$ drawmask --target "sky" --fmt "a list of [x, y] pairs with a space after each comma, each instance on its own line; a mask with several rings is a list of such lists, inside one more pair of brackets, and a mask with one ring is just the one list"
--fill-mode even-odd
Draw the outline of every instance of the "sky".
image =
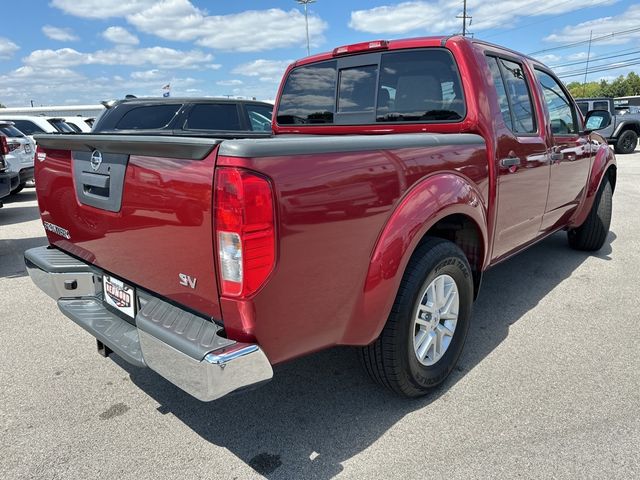
[[[0, 103], [10, 106], [84, 104], [93, 104], [131, 94], [139, 96], [160, 96], [168, 83], [172, 96], [241, 96], [269, 100], [274, 99], [283, 70], [294, 60], [306, 56], [305, 20], [302, 7], [293, 0], [25, 0], [21, 2], [3, 2], [0, 35]], [[537, 57], [555, 70], [565, 82], [583, 81], [587, 55], [590, 61], [588, 80], [611, 79], [631, 71], [640, 71], [640, 2], [629, 0], [508, 0], [499, 2], [467, 0], [468, 30], [476, 37]], [[320, 53], [341, 45], [379, 39], [390, 39], [459, 33], [462, 29], [462, 0], [389, 1], [361, 0], [317, 0], [309, 6], [310, 53]], [[588, 52], [590, 34], [594, 39]]]

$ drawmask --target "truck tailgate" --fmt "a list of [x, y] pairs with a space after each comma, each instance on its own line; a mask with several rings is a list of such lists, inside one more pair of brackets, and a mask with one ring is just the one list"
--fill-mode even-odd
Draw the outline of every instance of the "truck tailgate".
[[40, 211], [50, 244], [100, 268], [132, 286], [141, 287], [215, 319], [221, 319], [213, 249], [212, 183], [219, 139], [150, 136], [77, 134], [64, 136], [48, 135], [36, 136], [39, 147], [36, 164], [36, 186]]

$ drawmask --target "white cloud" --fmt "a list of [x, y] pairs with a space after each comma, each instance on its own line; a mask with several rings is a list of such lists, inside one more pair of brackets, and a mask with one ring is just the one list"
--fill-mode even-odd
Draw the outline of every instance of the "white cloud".
[[73, 33], [72, 29], [66, 28], [61, 28], [48, 25], [42, 26], [42, 32], [49, 38], [58, 41], [66, 42], [71, 41], [78, 41], [79, 37]]
[[106, 99], [121, 98], [125, 95], [130, 93], [142, 96], [159, 96], [162, 92], [161, 87], [169, 81], [172, 86], [172, 94], [177, 96], [186, 95], [188, 90], [194, 89], [201, 81], [191, 77], [176, 77], [163, 74], [161, 79], [147, 78], [124, 78], [118, 75], [110, 76], [88, 77], [68, 68], [44, 68], [27, 65], [0, 76], [0, 96], [5, 104], [14, 106], [27, 105], [31, 99], [38, 105], [42, 104], [46, 105], [68, 103], [72, 97], [76, 103], [84, 103], [93, 104]]
[[[194, 6], [187, 0], [165, 0], [148, 9], [128, 16], [126, 20], [143, 32], [156, 35], [165, 39], [185, 41], [193, 41], [200, 46], [228, 51], [253, 52], [305, 44], [306, 38], [304, 15], [297, 9], [286, 11], [275, 8], [264, 10], [251, 10], [229, 15], [209, 15]], [[327, 23], [312, 13], [309, 17], [309, 32], [312, 43], [317, 44], [323, 40], [322, 33], [327, 27]]]
[[0, 36], [0, 59], [7, 59], [13, 56], [14, 53], [19, 49], [18, 45], [6, 38]]
[[131, 78], [138, 80], [158, 80], [166, 77], [166, 73], [157, 69], [151, 69], [153, 70], [141, 71], [135, 71], [130, 74]]
[[111, 42], [116, 44], [135, 45], [139, 44], [139, 40], [136, 36], [125, 29], [125, 28], [117, 26], [110, 26], [102, 33], [102, 37]]
[[284, 60], [280, 61], [276, 60], [257, 59], [257, 60], [240, 65], [234, 68], [231, 73], [252, 77], [259, 77], [260, 82], [266, 82], [279, 83], [286, 69], [294, 60]]
[[48, 49], [34, 51], [22, 60], [26, 64], [40, 67], [61, 68], [74, 66], [95, 64], [102, 65], [144, 65], [149, 64], [160, 68], [179, 69], [192, 69], [199, 68], [213, 60], [213, 56], [198, 50], [184, 51], [164, 47], [136, 48], [125, 46], [118, 46], [109, 50], [101, 50], [90, 53], [82, 53], [70, 48], [66, 48], [55, 50]]
[[[580, 52], [572, 54], [571, 54], [567, 56], [567, 59], [571, 61], [581, 60], [585, 60], [587, 58], [588, 54], [587, 52]], [[595, 56], [592, 52], [590, 55], [591, 59]]]
[[[461, 29], [461, 20], [454, 17], [461, 13], [461, 2], [448, 0], [439, 0], [435, 1], [410, 1], [351, 12], [350, 27], [356, 30], [376, 34], [402, 34], [414, 31], [424, 32], [429, 34], [446, 33], [455, 33]], [[579, 2], [559, 2], [555, 0], [513, 0], [501, 1], [498, 9], [495, 3], [482, 0], [468, 0], [468, 11], [474, 18], [471, 28], [474, 32], [499, 27], [504, 27], [506, 22], [512, 22], [521, 17], [557, 15], [598, 5], [599, 6], [615, 3], [619, 0], [583, 0]]]
[[547, 54], [545, 55], [534, 55], [534, 58], [545, 64], [551, 64], [560, 60], [561, 58], [560, 56], [553, 54]]
[[[558, 33], [550, 35], [544, 38], [545, 41], [566, 43], [567, 42], [588, 41], [592, 32], [594, 38], [605, 36], [617, 32], [633, 29], [637, 29], [640, 22], [640, 5], [632, 5], [625, 12], [620, 15], [611, 17], [604, 17], [574, 25], [569, 25], [565, 27]], [[597, 45], [610, 44], [621, 44], [633, 41], [637, 41], [640, 37], [640, 31], [636, 31], [627, 34], [615, 35], [597, 41]]]
[[151, 7], [157, 0], [56, 0], [52, 0], [51, 5], [70, 15], [86, 18], [104, 19], [115, 17], [121, 17], [129, 14], [138, 12]]
[[393, 34], [404, 33], [417, 30], [439, 32], [453, 29], [459, 22], [452, 13], [452, 6], [447, 7], [442, 0], [437, 2], [414, 1], [376, 7], [368, 10], [360, 10], [351, 12], [351, 20], [348, 25], [355, 30], [372, 33], [384, 33]]
[[[300, 10], [295, 8], [287, 11], [277, 8], [262, 10], [249, 10], [227, 15], [210, 15], [205, 11], [196, 7], [188, 0], [131, 0], [124, 2], [113, 0], [53, 0], [52, 5], [71, 15], [89, 18], [98, 18], [121, 17], [142, 32], [173, 41], [192, 41], [203, 47], [228, 51], [254, 52], [286, 47], [299, 46], [303, 48], [306, 42], [305, 19]], [[327, 23], [310, 11], [309, 18], [310, 43], [315, 46], [324, 41], [323, 33], [327, 27]]]
[[236, 79], [232, 79], [230, 80], [225, 80], [217, 81], [216, 84], [222, 86], [232, 86], [243, 85], [244, 81]]

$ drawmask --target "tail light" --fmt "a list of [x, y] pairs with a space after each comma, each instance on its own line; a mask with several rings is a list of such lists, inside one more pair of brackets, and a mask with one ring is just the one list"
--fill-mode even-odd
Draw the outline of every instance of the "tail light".
[[4, 135], [0, 135], [0, 154], [5, 155], [9, 154], [11, 150], [9, 149], [9, 145], [7, 141], [7, 139]]
[[245, 170], [231, 167], [221, 167], [216, 170], [214, 191], [215, 197], [215, 235], [219, 266], [219, 283], [222, 295], [248, 297], [262, 286], [274, 267], [275, 261], [275, 229], [273, 191], [270, 182], [265, 178]]
[[332, 53], [335, 58], [335, 56], [346, 55], [366, 51], [374, 51], [388, 49], [388, 41], [384, 40], [375, 40], [377, 41], [364, 42], [355, 44], [347, 45], [335, 48]]

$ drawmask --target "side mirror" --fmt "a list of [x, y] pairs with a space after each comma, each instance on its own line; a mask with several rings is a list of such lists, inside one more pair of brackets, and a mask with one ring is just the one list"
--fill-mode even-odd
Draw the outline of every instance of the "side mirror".
[[603, 129], [607, 127], [611, 124], [611, 115], [608, 111], [604, 110], [593, 110], [588, 112], [585, 118], [585, 133], [590, 133], [593, 131]]

